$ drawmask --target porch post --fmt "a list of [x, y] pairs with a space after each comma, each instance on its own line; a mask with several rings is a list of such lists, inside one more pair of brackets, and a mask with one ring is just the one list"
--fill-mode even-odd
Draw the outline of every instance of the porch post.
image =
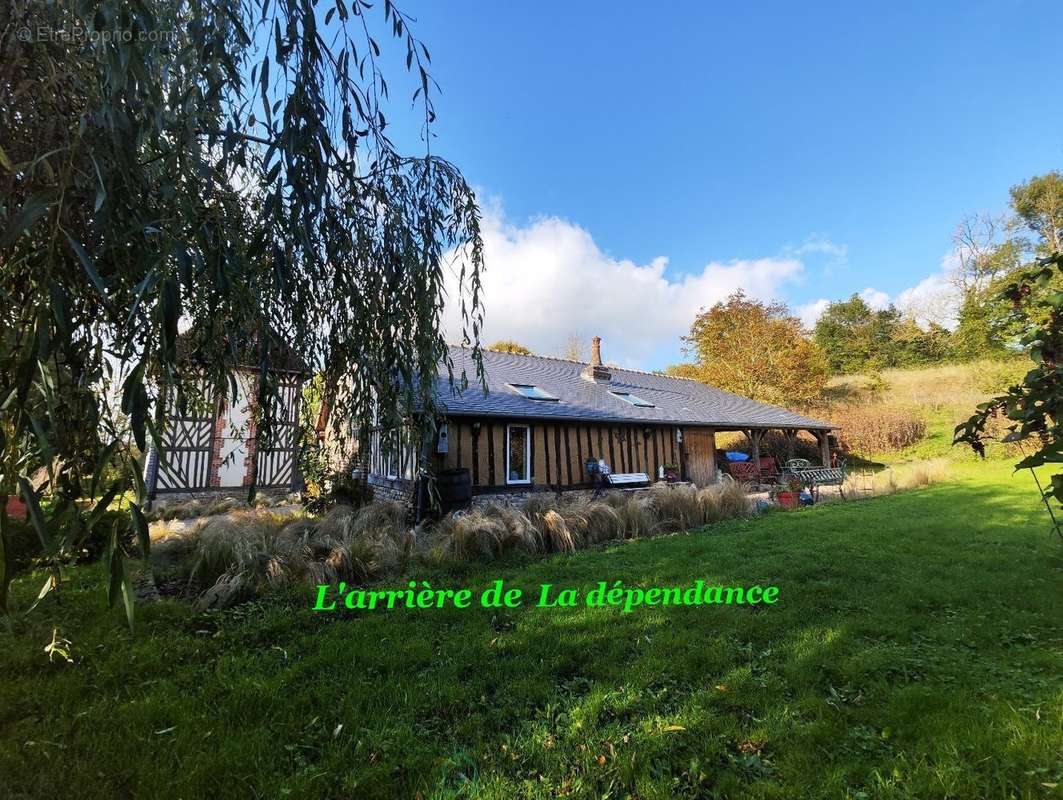
[[716, 455], [716, 448], [715, 429], [709, 429], [708, 433], [709, 443], [709, 466], [710, 482], [714, 484], [718, 482]]
[[831, 457], [829, 436], [827, 431], [817, 431], [816, 436], [819, 441], [821, 456], [821, 460], [824, 467], [831, 467]]
[[789, 429], [784, 431], [784, 435], [786, 443], [787, 460], [795, 459], [796, 430]]
[[761, 453], [760, 446], [764, 431], [755, 429], [750, 429], [745, 432], [750, 443], [751, 453], [752, 460], [757, 464], [759, 470], [759, 460]]

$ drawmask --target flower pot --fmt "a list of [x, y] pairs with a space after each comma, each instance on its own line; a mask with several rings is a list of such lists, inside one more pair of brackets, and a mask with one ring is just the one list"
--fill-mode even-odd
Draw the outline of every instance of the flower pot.
[[800, 494], [797, 492], [778, 492], [776, 495], [776, 500], [781, 507], [787, 509], [794, 509], [798, 508], [800, 501]]

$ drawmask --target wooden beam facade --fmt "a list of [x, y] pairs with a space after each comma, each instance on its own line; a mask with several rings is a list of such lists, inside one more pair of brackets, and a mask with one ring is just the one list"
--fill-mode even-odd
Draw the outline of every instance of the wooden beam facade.
[[[604, 459], [614, 472], [644, 472], [656, 481], [661, 466], [681, 463], [676, 440], [676, 425], [621, 424], [462, 417], [449, 420], [449, 452], [436, 456], [436, 466], [442, 469], [465, 468], [470, 470], [474, 491], [484, 493], [494, 490], [543, 488], [558, 489], [589, 488], [591, 483], [585, 467], [588, 459]], [[529, 442], [530, 448], [531, 484], [508, 484], [506, 471], [509, 425], [527, 426], [530, 430]]]

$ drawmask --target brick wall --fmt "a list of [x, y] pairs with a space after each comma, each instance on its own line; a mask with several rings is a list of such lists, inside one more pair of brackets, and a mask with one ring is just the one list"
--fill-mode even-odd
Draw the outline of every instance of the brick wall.
[[210, 487], [220, 487], [220, 480], [221, 454], [226, 424], [225, 402], [220, 402], [218, 406], [218, 412], [213, 424], [213, 444], [208, 477]]
[[[520, 492], [488, 493], [474, 495], [471, 502], [473, 508], [479, 508], [490, 505], [513, 507], [519, 507], [533, 495], [547, 495], [556, 499], [557, 493], [554, 491], [541, 489], [537, 491]], [[562, 491], [562, 502], [570, 502], [580, 500], [589, 500], [593, 494], [593, 490], [579, 489]]]

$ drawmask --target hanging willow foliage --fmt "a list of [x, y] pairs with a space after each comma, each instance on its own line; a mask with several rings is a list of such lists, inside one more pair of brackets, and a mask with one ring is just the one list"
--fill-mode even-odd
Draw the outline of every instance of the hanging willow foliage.
[[[123, 597], [132, 626], [132, 592], [124, 559], [137, 539], [148, 548], [141, 474], [143, 453], [165, 424], [160, 386], [181, 406], [235, 393], [235, 368], [250, 361], [260, 367], [258, 438], [268, 440], [276, 390], [269, 373], [281, 343], [289, 343], [311, 369], [325, 373], [326, 385], [350, 387], [333, 400], [335, 411], [367, 430], [377, 400], [381, 426], [392, 427], [416, 410], [430, 427], [434, 415], [433, 392], [441, 362], [455, 382], [440, 325], [445, 269], [460, 275], [464, 342], [478, 349], [482, 247], [476, 198], [456, 167], [431, 153], [434, 86], [428, 49], [410, 33], [410, 19], [389, 2], [290, 0], [12, 0], [0, 9], [0, 333], [0, 494], [22, 494], [47, 554], [56, 556], [92, 531], [113, 499], [132, 492], [128, 529], [106, 531], [111, 602]], [[424, 148], [417, 158], [402, 155], [390, 139], [385, 111], [390, 91], [382, 65], [403, 58]], [[10, 564], [7, 515], [1, 513], [0, 604], [7, 611]], [[186, 329], [194, 346], [180, 346]], [[42, 594], [59, 579], [57, 568]]]

